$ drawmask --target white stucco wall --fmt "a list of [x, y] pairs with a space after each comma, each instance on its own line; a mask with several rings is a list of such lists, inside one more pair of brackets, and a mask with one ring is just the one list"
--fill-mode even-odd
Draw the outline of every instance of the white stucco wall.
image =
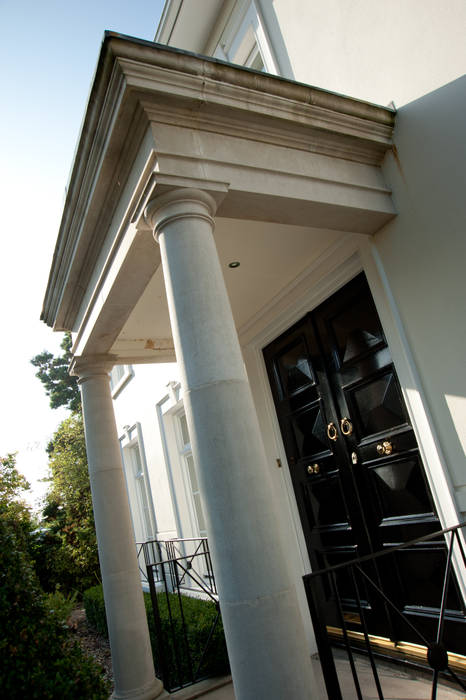
[[399, 216], [375, 236], [376, 255], [393, 297], [407, 343], [406, 352], [412, 357], [420, 385], [406, 388], [420, 393], [434, 430], [433, 439], [437, 442], [459, 512], [466, 513], [466, 366], [465, 357], [466, 325], [464, 268], [466, 257], [466, 208], [464, 192], [466, 153], [464, 133], [464, 116], [466, 104], [466, 41], [466, 3], [462, 0], [449, 0], [446, 4], [433, 0], [316, 0], [310, 3], [299, 0], [254, 0], [261, 13], [283, 73], [293, 79], [380, 104], [394, 102], [398, 110], [395, 140], [397, 155], [387, 157], [382, 171], [391, 189]]
[[466, 208], [465, 187], [466, 141], [464, 135], [464, 116], [466, 108], [466, 76], [407, 105], [399, 111], [394, 139], [398, 156], [388, 155], [383, 168], [387, 184], [393, 188], [393, 198], [400, 215], [375, 235], [375, 243], [392, 292], [436, 428], [437, 435], [455, 491], [456, 500], [461, 511], [466, 511], [466, 466], [465, 459], [466, 437], [466, 283]]
[[466, 64], [466, 3], [462, 0], [340, 0], [255, 0], [261, 11], [278, 60], [286, 77], [361, 99], [384, 105], [393, 100], [397, 108], [459, 77], [464, 73]]
[[133, 365], [134, 376], [117, 396], [114, 401], [114, 407], [118, 433], [120, 437], [124, 434], [124, 426], [132, 427], [138, 421], [141, 428], [143, 443], [156, 519], [157, 535], [160, 539], [178, 536], [167, 475], [162, 443], [162, 438], [159, 428], [156, 407], [157, 402], [167, 394], [167, 385], [169, 381], [178, 381], [179, 375], [176, 363], [164, 364]]

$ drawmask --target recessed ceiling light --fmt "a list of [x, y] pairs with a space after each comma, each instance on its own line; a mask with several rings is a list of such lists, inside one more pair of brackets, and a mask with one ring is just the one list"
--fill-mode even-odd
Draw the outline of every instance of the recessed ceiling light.
[[239, 267], [240, 266], [240, 262], [238, 261], [233, 261], [228, 264], [228, 266], [229, 268], [234, 269]]

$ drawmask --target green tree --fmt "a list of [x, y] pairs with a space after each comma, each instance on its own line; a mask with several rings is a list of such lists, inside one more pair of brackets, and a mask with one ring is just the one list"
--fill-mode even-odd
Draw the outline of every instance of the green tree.
[[51, 352], [44, 351], [32, 358], [31, 363], [40, 370], [35, 374], [45, 387], [46, 394], [50, 397], [50, 404], [51, 408], [57, 408], [61, 406], [65, 406], [73, 412], [77, 412], [81, 410], [81, 400], [77, 377], [69, 375], [69, 368], [72, 358], [71, 348], [72, 344], [71, 334], [66, 332], [60, 347], [64, 350], [63, 354], [55, 357]]
[[62, 421], [49, 446], [49, 466], [51, 474], [50, 488], [46, 496], [43, 512], [43, 521], [46, 527], [42, 537], [45, 551], [42, 557], [36, 557], [39, 576], [44, 586], [51, 591], [58, 582], [65, 590], [75, 589], [82, 591], [100, 580], [100, 574], [85, 444], [83, 421], [79, 412]]
[[20, 499], [21, 492], [29, 489], [30, 485], [22, 474], [16, 468], [16, 463], [15, 454], [11, 453], [4, 457], [0, 457], [0, 501], [3, 507], [10, 511], [22, 510], [26, 508], [24, 501]]
[[26, 544], [26, 538], [32, 530], [33, 524], [29, 507], [21, 497], [22, 493], [31, 487], [23, 475], [17, 470], [15, 454], [11, 453], [4, 457], [0, 457], [0, 504], [1, 516], [4, 520], [8, 520], [12, 528], [14, 528], [21, 540]]
[[58, 700], [80, 700], [84, 698], [103, 700], [108, 697], [108, 691], [100, 669], [86, 656], [72, 639], [68, 629], [61, 619], [52, 612], [38, 583], [30, 557], [22, 522], [28, 519], [28, 510], [20, 498], [21, 491], [27, 487], [27, 482], [16, 469], [14, 454], [0, 459], [0, 687], [4, 698], [19, 700], [24, 698]]
[[36, 374], [44, 387], [52, 408], [64, 406], [72, 411], [72, 416], [61, 423], [47, 449], [49, 455], [50, 485], [42, 514], [43, 527], [38, 534], [34, 554], [37, 572], [44, 590], [53, 591], [58, 586], [68, 592], [73, 589], [81, 591], [100, 580], [100, 575], [85, 444], [79, 388], [76, 377], [69, 376], [69, 368], [72, 358], [72, 342], [70, 333], [65, 333], [61, 347], [64, 353], [56, 357], [46, 350], [30, 360], [39, 370]]

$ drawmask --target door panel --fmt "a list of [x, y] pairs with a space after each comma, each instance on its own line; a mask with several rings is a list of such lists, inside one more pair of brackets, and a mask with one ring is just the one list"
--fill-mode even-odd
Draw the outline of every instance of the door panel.
[[[289, 465], [299, 511], [312, 565], [315, 570], [388, 548], [441, 529], [401, 390], [385, 336], [365, 277], [362, 273], [264, 349], [264, 355]], [[441, 598], [440, 568], [445, 561], [445, 542], [431, 541], [401, 552], [387, 562], [381, 559], [373, 564], [371, 574], [385, 592], [417, 624], [421, 616], [424, 629], [434, 629]], [[373, 601], [369, 592], [364, 604], [373, 634], [412, 641], [410, 629], [390, 616], [382, 605]], [[459, 621], [460, 599], [454, 586], [448, 602], [452, 616]], [[352, 599], [350, 581], [342, 583], [348, 593], [344, 607], [350, 618], [357, 605]], [[464, 641], [450, 632], [451, 651], [465, 652]]]

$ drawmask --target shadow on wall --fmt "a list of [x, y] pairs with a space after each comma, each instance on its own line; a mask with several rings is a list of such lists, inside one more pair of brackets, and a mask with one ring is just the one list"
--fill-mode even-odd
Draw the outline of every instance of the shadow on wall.
[[466, 164], [466, 140], [464, 136], [464, 115], [466, 111], [466, 75], [400, 108], [398, 112], [394, 136], [396, 155], [388, 155], [382, 167], [386, 183], [393, 190], [393, 199], [399, 215], [375, 236], [375, 241], [396, 302], [427, 400], [462, 511], [466, 509], [466, 487], [464, 470], [466, 407], [466, 373], [464, 369], [464, 349], [466, 345], [466, 307], [464, 303], [466, 246], [465, 226], [466, 216], [466, 199], [464, 189], [464, 175]]

